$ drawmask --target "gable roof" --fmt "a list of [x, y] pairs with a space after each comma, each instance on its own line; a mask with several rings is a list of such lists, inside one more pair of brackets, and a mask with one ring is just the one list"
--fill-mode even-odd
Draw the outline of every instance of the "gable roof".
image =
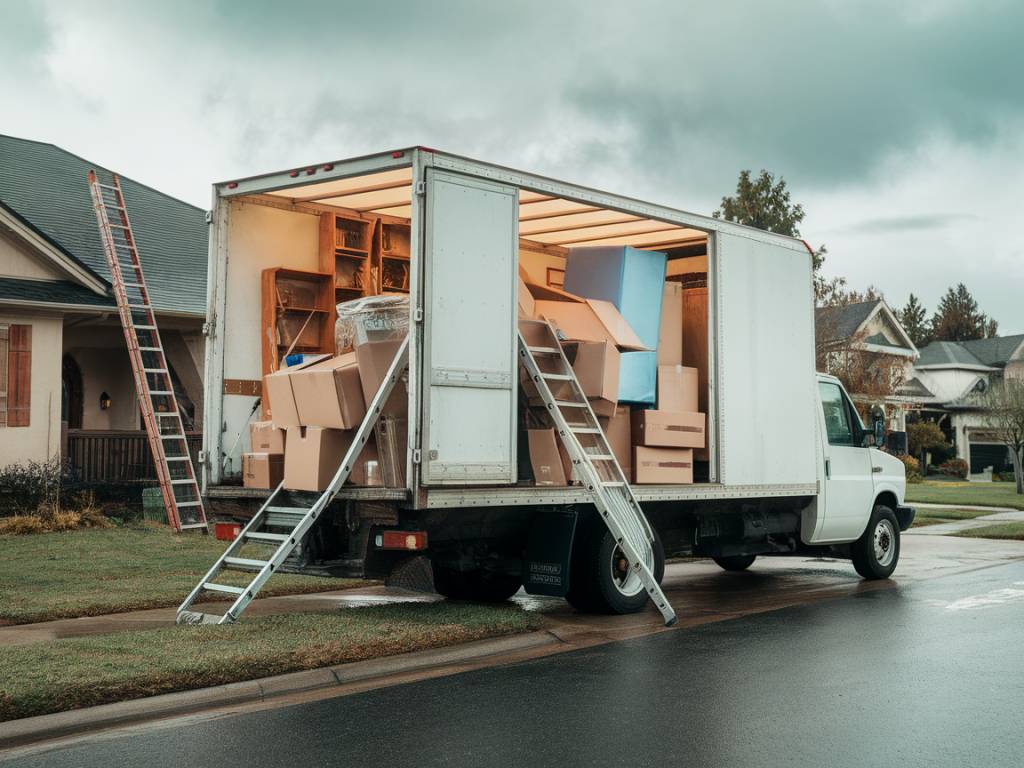
[[116, 312], [116, 304], [113, 296], [102, 296], [75, 282], [64, 280], [55, 281], [0, 277], [0, 300], [6, 300], [13, 303], [30, 305], [43, 304], [58, 304], [85, 307], [108, 308]]
[[881, 302], [879, 300], [816, 308], [815, 313], [816, 324], [823, 329], [828, 337], [825, 341], [836, 341], [848, 339], [854, 335]]
[[989, 370], [1005, 366], [1024, 345], [1024, 333], [1015, 336], [997, 337], [960, 342], [952, 341], [935, 341], [923, 348], [915, 367], [958, 368]]
[[920, 356], [914, 367], [920, 368], [928, 366], [943, 367], [984, 367], [984, 363], [958, 342], [948, 341], [933, 341], [920, 350]]
[[[111, 279], [100, 239], [87, 181], [87, 172], [92, 168], [102, 175], [109, 175], [110, 171], [51, 144], [0, 135], [0, 205], [70, 258], [109, 284]], [[121, 177], [122, 188], [153, 305], [157, 310], [203, 316], [206, 305], [207, 227], [203, 210], [127, 178]]]
[[816, 332], [820, 341], [829, 344], [851, 341], [874, 317], [881, 317], [899, 341], [890, 341], [883, 333], [879, 332], [858, 340], [869, 351], [913, 357], [917, 355], [917, 349], [894, 313], [883, 299], [867, 301], [837, 306], [815, 308]]
[[1004, 366], [1012, 358], [1014, 354], [1024, 343], [1024, 334], [1011, 336], [999, 337], [960, 342], [962, 346], [985, 365], [996, 366]]

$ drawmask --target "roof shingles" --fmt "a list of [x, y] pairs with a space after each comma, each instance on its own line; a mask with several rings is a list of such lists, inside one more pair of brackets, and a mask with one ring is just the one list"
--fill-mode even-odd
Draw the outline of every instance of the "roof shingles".
[[[100, 238], [87, 182], [87, 171], [94, 169], [103, 176], [111, 173], [54, 145], [0, 135], [0, 203], [74, 259], [109, 283], [110, 275]], [[157, 311], [205, 315], [206, 291], [207, 229], [204, 211], [122, 176], [121, 183], [152, 302]]]

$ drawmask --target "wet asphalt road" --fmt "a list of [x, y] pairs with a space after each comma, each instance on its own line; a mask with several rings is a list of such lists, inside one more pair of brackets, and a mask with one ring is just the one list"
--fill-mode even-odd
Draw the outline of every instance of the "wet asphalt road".
[[480, 766], [484, 765], [575, 766], [929, 766], [1020, 766], [1024, 762], [1024, 563], [1020, 562], [639, 638], [508, 666], [486, 669], [370, 692], [171, 727], [156, 727], [18, 758], [4, 766], [247, 766]]

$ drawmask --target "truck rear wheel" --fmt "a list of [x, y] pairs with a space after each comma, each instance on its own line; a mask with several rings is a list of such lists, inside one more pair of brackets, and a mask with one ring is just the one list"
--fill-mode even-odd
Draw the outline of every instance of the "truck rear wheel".
[[[643, 609], [649, 598], [638, 574], [629, 568], [627, 560], [615, 541], [611, 533], [598, 518], [594, 517], [583, 525], [573, 549], [569, 591], [565, 599], [580, 612], [620, 614], [636, 613]], [[659, 584], [664, 576], [665, 558], [660, 538], [655, 530], [653, 551], [654, 557], [653, 570]]]
[[852, 562], [858, 574], [866, 579], [872, 580], [887, 579], [895, 569], [898, 562], [900, 551], [900, 529], [894, 512], [887, 506], [877, 505], [874, 509], [868, 525], [861, 537], [851, 547]]
[[738, 555], [734, 556], [714, 557], [713, 560], [718, 566], [727, 571], [734, 572], [739, 572], [747, 570], [756, 560], [756, 555]]
[[451, 600], [461, 600], [481, 602], [499, 602], [506, 601], [516, 593], [522, 585], [521, 577], [512, 575], [479, 570], [465, 572], [434, 565], [433, 570], [435, 591]]

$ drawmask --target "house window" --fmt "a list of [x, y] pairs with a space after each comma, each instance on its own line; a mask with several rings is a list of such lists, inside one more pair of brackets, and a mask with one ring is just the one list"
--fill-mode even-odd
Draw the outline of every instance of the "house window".
[[30, 425], [31, 360], [31, 326], [18, 324], [0, 324], [0, 427], [24, 427]]

